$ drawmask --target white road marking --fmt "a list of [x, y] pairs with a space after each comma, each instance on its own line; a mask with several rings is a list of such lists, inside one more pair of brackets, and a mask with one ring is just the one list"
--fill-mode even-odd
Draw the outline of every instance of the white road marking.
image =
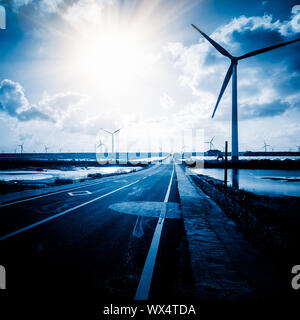
[[[71, 190], [75, 190], [77, 189], [95, 185], [100, 184], [107, 182], [108, 181], [102, 181], [93, 183], [88, 184], [84, 184], [83, 186], [74, 187], [66, 189], [60, 190], [61, 191], [52, 192], [24, 199], [20, 200], [18, 200], [2, 204], [0, 204], [0, 207], [3, 207], [13, 205], [19, 203], [25, 202], [33, 200], [40, 198], [46, 197], [57, 194], [67, 192]], [[133, 173], [141, 173], [138, 171], [136, 172], [130, 172]], [[116, 178], [119, 179], [119, 178], [120, 177]], [[151, 169], [150, 167], [149, 169]], [[115, 181], [114, 179], [113, 181]]]
[[128, 187], [141, 181], [142, 180], [137, 180], [129, 184], [114, 190], [110, 192], [93, 199], [81, 204], [74, 207], [66, 210], [60, 213], [54, 215], [22, 228], [10, 233], [0, 237], [0, 241], [1, 241], [16, 235], [31, 229], [54, 219], [70, 212], [87, 205], [116, 192]]
[[67, 192], [70, 190], [75, 190], [77, 189], [95, 185], [104, 183], [106, 181], [102, 181], [100, 182], [92, 183], [83, 185], [81, 186], [65, 189], [59, 191], [53, 192], [48, 193], [32, 197], [24, 199], [11, 202], [3, 204], [0, 204], [0, 208], [1, 207], [9, 206], [15, 204], [29, 201], [34, 200], [40, 198], [46, 197], [57, 194]]
[[79, 191], [69, 192], [68, 195], [73, 196], [89, 195], [92, 194], [90, 191], [84, 190], [86, 191]]
[[[146, 300], [148, 299], [154, 268], [157, 254], [161, 235], [164, 222], [166, 214], [166, 204], [162, 210], [154, 233], [150, 247], [142, 273], [135, 296], [135, 300]], [[174, 174], [174, 164], [167, 192], [164, 199], [164, 203], [167, 203], [169, 198], [172, 183]]]

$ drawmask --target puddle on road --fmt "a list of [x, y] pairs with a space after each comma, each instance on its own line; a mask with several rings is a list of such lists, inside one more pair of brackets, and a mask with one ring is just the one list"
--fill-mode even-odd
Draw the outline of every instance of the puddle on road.
[[175, 219], [181, 219], [181, 212], [178, 203], [172, 202], [165, 203], [163, 202], [141, 201], [133, 202], [123, 202], [112, 204], [109, 208], [120, 213], [134, 215], [144, 217], [159, 217], [162, 211], [162, 210], [166, 208], [166, 218]]
[[143, 224], [145, 217], [150, 217], [157, 218], [161, 217], [162, 212], [164, 212], [164, 217], [167, 219], [180, 219], [182, 216], [180, 208], [178, 203], [170, 202], [166, 203], [162, 202], [143, 201], [139, 201], [135, 202], [133, 201], [131, 202], [122, 202], [113, 204], [109, 206], [109, 210], [110, 209], [123, 214], [135, 215], [137, 218], [132, 234], [135, 238], [140, 238], [144, 235]]

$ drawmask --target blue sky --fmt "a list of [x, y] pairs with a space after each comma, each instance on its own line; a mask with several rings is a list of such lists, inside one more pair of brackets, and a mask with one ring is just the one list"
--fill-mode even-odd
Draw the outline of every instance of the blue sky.
[[[116, 129], [121, 127], [120, 140], [126, 140], [131, 149], [157, 148], [162, 139], [166, 149], [171, 138], [179, 142], [182, 130], [194, 128], [204, 133], [205, 139], [215, 136], [215, 147], [220, 148], [231, 136], [231, 89], [229, 85], [213, 120], [211, 116], [229, 61], [218, 53], [190, 24], [195, 24], [235, 56], [266, 46], [300, 37], [300, 12], [297, 1], [238, 1], [204, 0], [200, 1], [182, 0], [131, 1], [111, 0], [13, 0], [0, 2], [6, 7], [7, 19], [7, 28], [0, 31], [0, 151], [13, 152], [19, 142], [24, 142], [24, 152], [42, 152], [46, 143], [50, 151], [93, 151], [95, 143], [100, 139], [110, 148], [110, 138], [99, 129]], [[295, 150], [299, 144], [300, 96], [300, 75], [299, 44], [292, 45], [241, 61], [238, 68], [239, 126], [240, 150], [263, 150], [264, 139], [277, 150]]]

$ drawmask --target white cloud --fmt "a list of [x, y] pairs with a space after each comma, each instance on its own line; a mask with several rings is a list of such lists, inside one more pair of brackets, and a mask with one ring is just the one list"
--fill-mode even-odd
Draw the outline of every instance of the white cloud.
[[24, 88], [17, 82], [12, 81], [4, 78], [0, 85], [0, 112], [16, 118], [20, 121], [27, 121], [35, 119], [44, 120], [50, 120], [50, 117], [46, 114], [42, 112], [35, 106], [29, 104], [29, 102], [25, 96]]
[[7, 79], [5, 79], [1, 82], [0, 87], [0, 96], [1, 110], [4, 112], [8, 113], [10, 115], [16, 115], [23, 111], [27, 110], [30, 108], [28, 100], [26, 99], [24, 90], [22, 86], [17, 82], [12, 81]]
[[160, 97], [160, 103], [161, 107], [168, 110], [172, 108], [175, 104], [175, 102], [168, 94], [164, 93], [165, 94]]
[[50, 12], [48, 13], [55, 12], [58, 10], [60, 4], [62, 4], [64, 0], [43, 0], [38, 2], [37, 8], [44, 12]]
[[73, 92], [67, 92], [63, 93], [59, 93], [52, 95], [47, 94], [49, 93], [45, 93], [42, 99], [38, 105], [40, 110], [47, 114], [54, 120], [59, 121], [67, 115], [73, 109], [77, 109], [84, 106], [88, 101], [88, 96], [79, 93]]

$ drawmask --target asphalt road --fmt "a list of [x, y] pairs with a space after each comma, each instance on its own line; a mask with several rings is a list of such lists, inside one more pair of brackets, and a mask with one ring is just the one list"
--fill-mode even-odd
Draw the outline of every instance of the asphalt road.
[[[149, 298], [170, 297], [190, 297], [194, 294], [182, 218], [178, 206], [178, 196], [176, 174], [173, 170], [173, 164], [160, 164], [138, 172], [96, 180], [75, 190], [68, 190], [31, 199], [0, 206], [0, 265], [6, 266], [7, 288], [10, 292], [29, 289], [39, 293], [58, 290], [82, 293], [93, 290], [99, 298], [108, 300], [112, 298], [134, 300], [138, 286], [145, 286], [141, 279], [146, 263], [154, 265], [153, 277], [148, 277], [150, 285]], [[148, 257], [149, 247], [158, 245], [157, 255]], [[156, 230], [163, 221], [161, 232], [157, 238]], [[165, 206], [173, 208], [170, 216]], [[82, 194], [74, 195], [75, 191]]]

